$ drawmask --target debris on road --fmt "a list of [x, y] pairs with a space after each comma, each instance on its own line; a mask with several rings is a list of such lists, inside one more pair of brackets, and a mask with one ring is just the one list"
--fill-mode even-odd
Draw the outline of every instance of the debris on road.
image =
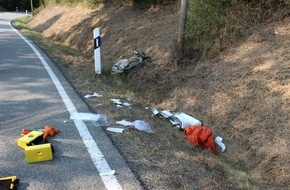
[[43, 136], [43, 139], [45, 139], [50, 136], [54, 136], [52, 135], [59, 133], [59, 130], [48, 125], [46, 125], [45, 124], [44, 129], [36, 129], [32, 130], [26, 129], [22, 129], [21, 137], [22, 136], [26, 135], [34, 131], [42, 132]]
[[108, 125], [107, 117], [104, 115], [100, 114], [86, 113], [82, 113], [76, 112], [72, 114], [71, 113], [70, 119], [75, 120], [91, 121], [97, 126], [104, 126]]
[[25, 149], [25, 153], [26, 163], [31, 163], [47, 161], [53, 160], [53, 148], [51, 144], [52, 143], [43, 143], [45, 144], [40, 144], [31, 146], [27, 146]]
[[[25, 155], [26, 163], [31, 163], [54, 160], [53, 159], [53, 148], [46, 138], [46, 137], [54, 135], [54, 134], [59, 132], [59, 130], [51, 127], [47, 126], [44, 131], [46, 131], [46, 136], [44, 136], [44, 132], [40, 131], [33, 131], [33, 130], [19, 138], [17, 143], [19, 147], [20, 147], [25, 150], [24, 151]], [[29, 130], [25, 129], [21, 131], [27, 133]]]
[[1, 177], [0, 180], [0, 189], [3, 190], [16, 190], [17, 188], [18, 182], [19, 184], [19, 178], [18, 180], [16, 176], [8, 176], [6, 177]]
[[17, 143], [19, 147], [22, 147], [20, 148], [24, 149], [28, 146], [30, 146], [41, 143], [43, 140], [43, 135], [44, 133], [40, 131], [32, 131], [24, 135], [20, 138], [19, 138]]
[[53, 126], [46, 125], [45, 124], [44, 129], [43, 139], [45, 139], [50, 136], [54, 136], [55, 134], [59, 133], [59, 130], [55, 128], [51, 127]]

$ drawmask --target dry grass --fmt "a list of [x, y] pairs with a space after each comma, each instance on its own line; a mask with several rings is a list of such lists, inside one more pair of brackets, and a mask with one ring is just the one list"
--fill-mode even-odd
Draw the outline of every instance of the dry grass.
[[[123, 119], [131, 120], [143, 119], [149, 122], [155, 133], [149, 134], [129, 128], [122, 134], [107, 133], [120, 150], [147, 189], [289, 189], [290, 167], [289, 132], [290, 120], [290, 60], [290, 17], [279, 23], [267, 23], [247, 31], [250, 35], [221, 53], [218, 58], [200, 63], [196, 66], [190, 65], [178, 66], [170, 61], [170, 56], [173, 40], [176, 35], [178, 20], [178, 13], [175, 7], [162, 7], [143, 10], [127, 7], [89, 10], [79, 6], [75, 9], [67, 7], [48, 7], [30, 21], [29, 25], [44, 35], [57, 41], [62, 44], [66, 44], [83, 53], [85, 57], [71, 55], [70, 59], [63, 64], [59, 62], [59, 66], [81, 95], [97, 91], [105, 96], [101, 99], [86, 99], [93, 111], [106, 114], [111, 123]], [[213, 130], [214, 135], [219, 135], [223, 137], [227, 146], [227, 151], [216, 156], [212, 155], [209, 151], [192, 147], [186, 142], [183, 133], [176, 128], [171, 128], [169, 121], [150, 117], [150, 111], [145, 106], [163, 108], [185, 112], [202, 120], [204, 124]], [[107, 71], [119, 59], [129, 57], [134, 49], [143, 50], [153, 58], [153, 64], [145, 66], [127, 76], [110, 76]], [[96, 27], [100, 27], [103, 38], [102, 54], [105, 67], [105, 74], [99, 77], [94, 76], [92, 64], [92, 29]], [[133, 104], [132, 109], [118, 108], [110, 102], [110, 98], [130, 98]], [[133, 89], [133, 93], [124, 89]]]

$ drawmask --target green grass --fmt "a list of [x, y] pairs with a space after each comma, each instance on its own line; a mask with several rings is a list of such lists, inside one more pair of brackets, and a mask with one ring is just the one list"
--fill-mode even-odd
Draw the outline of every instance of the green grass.
[[27, 25], [27, 23], [31, 17], [32, 16], [26, 16], [19, 18], [13, 21], [14, 28], [15, 26], [17, 29], [23, 31], [21, 32], [25, 32], [30, 31], [30, 29]]
[[184, 56], [195, 54], [195, 58], [200, 59], [213, 58], [225, 47], [242, 36], [240, 28], [247, 28], [262, 22], [263, 20], [270, 19], [279, 19], [280, 12], [284, 12], [287, 14], [290, 7], [290, 1], [288, 0], [281, 1], [267, 0], [244, 2], [234, 0], [224, 1], [214, 0], [210, 1], [198, 0], [193, 0], [188, 2], [188, 9], [186, 25], [184, 51], [185, 49]]

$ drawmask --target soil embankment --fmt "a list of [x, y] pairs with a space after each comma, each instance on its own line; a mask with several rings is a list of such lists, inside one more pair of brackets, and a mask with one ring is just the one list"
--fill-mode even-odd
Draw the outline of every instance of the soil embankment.
[[[217, 58], [200, 63], [196, 66], [188, 65], [180, 67], [170, 63], [170, 57], [173, 40], [176, 36], [178, 21], [178, 10], [172, 7], [154, 8], [147, 10], [135, 9], [131, 7], [111, 8], [101, 8], [97, 10], [89, 10], [79, 5], [75, 8], [49, 6], [30, 20], [29, 25], [45, 36], [83, 52], [87, 57], [91, 57], [92, 41], [92, 29], [99, 26], [103, 35], [102, 54], [107, 71], [118, 59], [131, 57], [133, 50], [138, 49], [145, 52], [153, 58], [153, 63], [124, 78], [135, 81], [133, 88], [137, 93], [128, 92], [124, 95], [98, 80], [98, 84], [91, 84], [90, 80], [77, 82], [77, 75], [67, 75], [78, 91], [82, 94], [96, 92], [103, 93], [108, 100], [103, 100], [102, 105], [96, 100], [86, 100], [92, 109], [105, 113], [113, 120], [120, 119], [147, 119], [156, 133], [148, 134], [129, 129], [122, 134], [109, 134], [140, 179], [148, 189], [286, 189], [290, 187], [289, 181], [290, 175], [290, 128], [290, 17], [286, 18], [280, 22], [262, 24], [248, 31], [251, 35], [241, 40], [221, 53]], [[214, 156], [208, 151], [193, 147], [187, 144], [182, 133], [175, 128], [171, 128], [168, 122], [150, 116], [150, 110], [145, 110], [145, 101], [161, 109], [169, 109], [175, 111], [181, 111], [196, 117], [212, 130], [214, 134], [222, 136], [227, 147], [227, 152]], [[117, 96], [143, 102], [133, 106], [132, 110], [116, 109], [108, 99]], [[105, 82], [119, 83], [113, 79], [121, 79], [113, 77]]]

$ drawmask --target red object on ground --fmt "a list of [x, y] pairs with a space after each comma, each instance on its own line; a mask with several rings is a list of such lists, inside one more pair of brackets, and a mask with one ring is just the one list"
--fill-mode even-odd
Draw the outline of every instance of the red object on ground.
[[52, 135], [59, 133], [59, 130], [48, 125], [45, 125], [44, 130], [43, 138], [45, 139], [50, 136], [54, 136]]
[[27, 129], [22, 129], [22, 135], [26, 135], [32, 131]]
[[184, 132], [186, 136], [186, 140], [190, 142], [193, 145], [197, 147], [202, 146], [212, 151], [212, 153], [217, 154], [217, 153], [213, 136], [211, 130], [203, 126], [187, 126], [184, 131]]

